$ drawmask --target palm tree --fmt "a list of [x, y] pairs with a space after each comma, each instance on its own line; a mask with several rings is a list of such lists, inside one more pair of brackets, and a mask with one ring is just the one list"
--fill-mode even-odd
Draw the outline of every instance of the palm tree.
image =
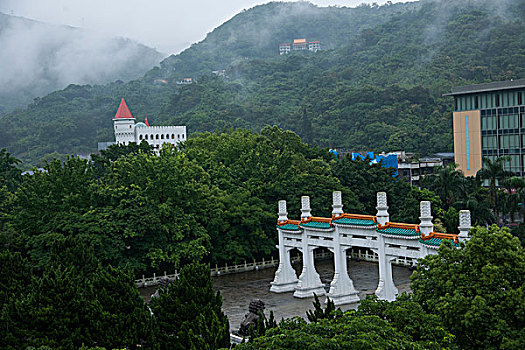
[[490, 208], [489, 203], [485, 200], [478, 200], [475, 195], [471, 195], [468, 199], [454, 203], [454, 207], [458, 210], [465, 209], [471, 211], [472, 223], [475, 225], [484, 225], [492, 223], [495, 221], [494, 215]]
[[497, 158], [493, 162], [490, 158], [483, 157], [483, 168], [478, 171], [476, 175], [477, 179], [488, 180], [489, 182], [489, 202], [496, 214], [496, 218], [499, 219], [499, 200], [498, 195], [499, 191], [498, 187], [500, 181], [505, 179], [512, 175], [512, 172], [508, 171], [504, 169], [504, 163], [511, 160], [510, 156], [504, 156]]
[[428, 176], [429, 189], [433, 190], [441, 199], [445, 205], [447, 209], [455, 202], [466, 197], [466, 180], [462, 173], [456, 169], [456, 164], [450, 164], [447, 166], [438, 168], [436, 172], [432, 176]]
[[518, 177], [510, 177], [512, 178], [503, 181], [502, 184], [506, 191], [505, 200], [506, 208], [511, 218], [511, 222], [514, 222], [514, 214], [521, 211], [521, 203], [523, 203], [525, 198], [525, 179]]

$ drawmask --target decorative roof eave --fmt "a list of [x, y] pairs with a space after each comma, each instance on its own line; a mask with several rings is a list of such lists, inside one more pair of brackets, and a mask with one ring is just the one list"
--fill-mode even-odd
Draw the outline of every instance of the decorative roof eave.
[[371, 215], [357, 214], [350, 214], [344, 213], [338, 216], [333, 216], [332, 219], [335, 220], [344, 219], [342, 218], [352, 219], [367, 220], [372, 221], [375, 223], [377, 223], [376, 216]]
[[333, 227], [327, 228], [311, 227], [301, 225], [300, 228], [304, 230], [305, 229], [310, 231], [327, 232], [333, 232], [334, 230], [334, 228]]
[[287, 229], [278, 228], [284, 233], [297, 234], [302, 234], [302, 229], [293, 230]]
[[413, 230], [417, 232], [418, 234], [420, 233], [420, 229], [419, 225], [415, 224], [398, 223], [392, 222], [387, 222], [386, 224], [382, 226], [378, 225], [378, 230], [383, 230], [389, 228], [393, 228], [409, 230]]
[[410, 236], [406, 235], [399, 235], [387, 233], [376, 231], [384, 237], [388, 238], [392, 238], [410, 240], [416, 240], [422, 238], [418, 235], [414, 235]]
[[421, 241], [425, 241], [429, 240], [433, 238], [446, 239], [453, 241], [454, 244], [459, 244], [458, 235], [452, 234], [440, 233], [434, 232], [429, 233], [431, 234], [426, 235], [422, 234], [421, 237]]
[[[414, 224], [396, 223], [392, 222], [388, 222], [384, 225], [378, 226], [376, 231], [385, 237], [392, 237], [399, 238], [401, 237], [405, 239], [418, 239], [421, 237], [420, 232], [419, 225]], [[401, 230], [401, 232], [396, 232], [396, 230]]]
[[354, 228], [372, 230], [376, 230], [378, 226], [374, 225], [361, 225], [343, 224], [334, 222], [333, 225], [335, 226], [347, 228]]
[[[314, 230], [318, 231], [323, 232], [333, 231], [335, 225], [343, 227], [350, 227], [370, 229], [377, 229], [377, 224], [376, 217], [371, 215], [353, 214], [347, 214], [345, 213], [338, 216], [333, 216], [332, 218], [318, 217], [313, 217], [304, 218], [301, 220], [285, 220], [277, 222], [277, 226], [280, 227], [290, 224], [291, 225], [295, 225], [303, 229]], [[372, 223], [369, 225], [357, 225], [337, 223], [336, 221], [343, 219], [351, 219], [358, 220], [369, 221]], [[317, 223], [326, 224], [331, 227], [319, 227], [305, 226], [310, 223]]]
[[283, 221], [279, 221], [277, 222], [277, 226], [283, 226], [289, 224], [293, 225], [297, 225], [297, 226], [302, 222], [298, 220], [285, 220]]

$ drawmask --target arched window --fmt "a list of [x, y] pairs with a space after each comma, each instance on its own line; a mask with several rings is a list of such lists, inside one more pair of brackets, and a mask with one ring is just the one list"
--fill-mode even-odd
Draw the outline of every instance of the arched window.
[[161, 134], [161, 139], [164, 139], [164, 134]]
[[143, 136], [141, 135], [139, 135], [139, 140], [142, 140], [143, 138]]
[[130, 124], [129, 126], [130, 130], [132, 127]]
[[158, 139], [159, 139], [159, 135], [157, 133], [155, 138]]
[[146, 133], [145, 138], [145, 140], [148, 140], [148, 135]]
[[180, 134], [177, 134], [177, 139], [180, 139]]
[[153, 134], [151, 134], [150, 137], [151, 140], [155, 139], [154, 138]]
[[175, 137], [174, 133], [173, 135], [172, 133], [171, 138], [174, 139]]

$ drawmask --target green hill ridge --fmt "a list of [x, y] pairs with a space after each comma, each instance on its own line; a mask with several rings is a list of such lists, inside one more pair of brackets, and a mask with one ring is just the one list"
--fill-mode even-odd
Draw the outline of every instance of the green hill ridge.
[[[356, 8], [318, 7], [308, 3], [268, 3], [242, 12], [210, 33], [205, 39], [176, 56], [170, 56], [140, 79], [126, 83], [117, 82], [98, 86], [72, 86], [39, 99], [25, 109], [2, 117], [4, 126], [0, 132], [0, 147], [4, 147], [27, 163], [36, 164], [43, 158], [68, 153], [86, 153], [96, 149], [96, 141], [113, 140], [111, 120], [121, 97], [125, 98], [138, 121], [147, 116], [151, 124], [187, 125], [189, 133], [237, 128], [260, 129], [266, 125], [274, 125], [297, 132], [306, 142], [324, 147], [342, 147], [359, 150], [389, 151], [402, 149], [422, 154], [452, 150], [451, 100], [441, 96], [456, 85], [525, 77], [525, 3], [517, 0], [494, 2], [483, 0], [468, 1], [448, 0], [434, 1], [426, 0], [412, 3], [377, 6], [362, 5]], [[308, 40], [320, 40], [326, 49], [319, 52], [300, 52], [279, 56], [278, 45], [304, 36]], [[192, 77], [196, 82], [181, 87], [175, 83], [183, 77]], [[211, 71], [225, 69], [226, 77], [214, 76]], [[158, 84], [157, 78], [168, 82]]]

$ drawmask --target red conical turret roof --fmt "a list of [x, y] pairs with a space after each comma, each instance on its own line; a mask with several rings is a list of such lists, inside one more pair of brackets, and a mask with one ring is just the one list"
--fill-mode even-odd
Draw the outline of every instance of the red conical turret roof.
[[131, 113], [123, 97], [122, 99], [116, 114], [115, 117], [115, 119], [125, 119], [134, 118]]

